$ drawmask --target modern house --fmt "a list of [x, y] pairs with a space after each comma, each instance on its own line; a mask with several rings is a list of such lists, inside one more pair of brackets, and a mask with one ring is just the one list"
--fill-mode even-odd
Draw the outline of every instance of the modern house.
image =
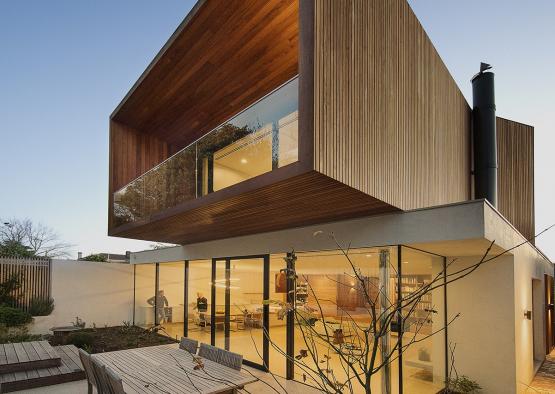
[[[287, 254], [296, 251], [299, 302], [322, 305], [325, 323], [340, 324], [347, 314], [362, 325], [369, 320], [364, 301], [350, 284], [349, 265], [330, 233], [343, 245], [351, 244], [349, 254], [368, 282], [388, 280], [393, 298], [419, 289], [447, 267], [450, 274], [478, 262], [494, 240], [489, 256], [500, 255], [461, 280], [434, 291], [420, 301], [412, 323], [403, 330], [423, 339], [392, 362], [388, 377], [393, 392], [435, 393], [442, 388], [454, 358], [458, 372], [475, 380], [489, 393], [523, 393], [547, 353], [553, 349], [553, 264], [534, 246], [534, 127], [494, 116], [493, 73], [484, 69], [473, 78], [474, 104], [468, 104], [406, 1], [328, 0], [231, 0], [226, 2], [199, 0], [110, 117], [109, 235], [177, 244], [182, 246], [130, 254], [135, 273], [135, 325], [161, 324], [169, 336], [188, 336], [243, 354], [246, 362], [291, 379], [302, 380], [303, 373], [278, 348], [294, 357], [303, 346], [302, 328], [291, 319], [280, 319], [276, 310], [263, 300], [285, 300], [287, 292], [278, 281]], [[392, 269], [384, 270], [383, 255]], [[377, 393], [384, 379], [375, 381]], [[454, 356], [448, 349], [456, 344]]]

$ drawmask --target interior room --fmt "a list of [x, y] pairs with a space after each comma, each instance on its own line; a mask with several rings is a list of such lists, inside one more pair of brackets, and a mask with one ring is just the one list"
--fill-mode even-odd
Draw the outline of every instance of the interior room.
[[[365, 350], [364, 331], [372, 324], [369, 299], [377, 306], [378, 312], [397, 305], [400, 289], [401, 299], [406, 305], [402, 312], [404, 324], [403, 339], [403, 387], [405, 392], [434, 393], [442, 387], [445, 370], [444, 293], [442, 286], [409, 303], [411, 297], [432, 282], [442, 284], [443, 258], [406, 247], [351, 249], [346, 258], [341, 251], [296, 252], [296, 309], [294, 331], [295, 353], [300, 364], [295, 367], [295, 379], [312, 383], [308, 371], [325, 362], [338, 381], [345, 380], [352, 371], [323, 336], [334, 336], [330, 342], [354, 358]], [[187, 275], [184, 262], [159, 263], [158, 306], [157, 318], [163, 328], [162, 333], [175, 338], [183, 336], [185, 310], [189, 337], [211, 344], [213, 325], [215, 345], [242, 354], [245, 360], [263, 365], [264, 333], [263, 307], [264, 303], [264, 267], [267, 258], [269, 270], [269, 365], [272, 372], [280, 376], [286, 375], [286, 320], [282, 309], [287, 295], [283, 274], [286, 266], [285, 255], [276, 254], [268, 256], [189, 261]], [[136, 265], [136, 325], [152, 326], [155, 320], [154, 301], [156, 270], [154, 264]], [[377, 363], [381, 362], [381, 349], [387, 347], [392, 351], [398, 342], [399, 323], [393, 320], [387, 341], [379, 344]], [[393, 392], [399, 388], [399, 360], [391, 362], [391, 385]], [[376, 392], [380, 392], [381, 372], [372, 378]], [[302, 355], [310, 346], [317, 350], [318, 356]], [[189, 283], [185, 289], [185, 276]], [[398, 277], [399, 267], [401, 271], [399, 284]], [[212, 281], [213, 268], [216, 277]], [[357, 278], [354, 268], [361, 279]]]

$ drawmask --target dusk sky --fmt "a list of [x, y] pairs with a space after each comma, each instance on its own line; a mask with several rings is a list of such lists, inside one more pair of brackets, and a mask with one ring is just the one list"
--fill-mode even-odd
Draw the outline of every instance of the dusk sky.
[[[0, 0], [0, 218], [29, 218], [54, 228], [63, 240], [75, 245], [72, 252], [121, 252], [148, 248], [149, 243], [107, 237], [108, 163], [108, 117], [194, 4], [193, 0], [97, 0], [93, 1], [57, 0]], [[555, 141], [553, 122], [555, 82], [555, 53], [553, 41], [555, 37], [555, 2], [550, 0], [471, 0], [410, 0], [412, 7], [465, 96], [471, 102], [470, 78], [478, 71], [480, 60], [492, 64], [496, 75], [497, 115], [535, 126], [535, 162], [536, 232], [555, 222], [555, 205], [554, 164], [550, 157]], [[555, 229], [537, 240], [537, 244], [550, 258], [555, 258]]]

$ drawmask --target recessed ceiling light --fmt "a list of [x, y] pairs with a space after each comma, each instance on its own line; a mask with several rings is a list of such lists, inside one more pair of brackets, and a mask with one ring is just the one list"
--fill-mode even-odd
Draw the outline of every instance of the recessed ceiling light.
[[373, 257], [372, 256], [371, 254], [366, 254], [365, 256], [369, 258]]
[[407, 264], [410, 262], [406, 261], [403, 261], [403, 264]]
[[241, 161], [242, 164], [247, 164], [248, 161], [246, 160], [248, 159], [242, 158]]

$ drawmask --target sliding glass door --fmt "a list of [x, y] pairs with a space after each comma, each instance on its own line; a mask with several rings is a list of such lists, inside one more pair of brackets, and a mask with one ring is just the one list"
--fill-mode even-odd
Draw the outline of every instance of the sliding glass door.
[[268, 307], [263, 301], [268, 298], [268, 279], [269, 255], [229, 258], [213, 259], [212, 274], [212, 297], [213, 301], [211, 311], [212, 343], [216, 346], [234, 352], [242, 354], [246, 363], [257, 367], [268, 368], [268, 340], [265, 334], [268, 330]]

